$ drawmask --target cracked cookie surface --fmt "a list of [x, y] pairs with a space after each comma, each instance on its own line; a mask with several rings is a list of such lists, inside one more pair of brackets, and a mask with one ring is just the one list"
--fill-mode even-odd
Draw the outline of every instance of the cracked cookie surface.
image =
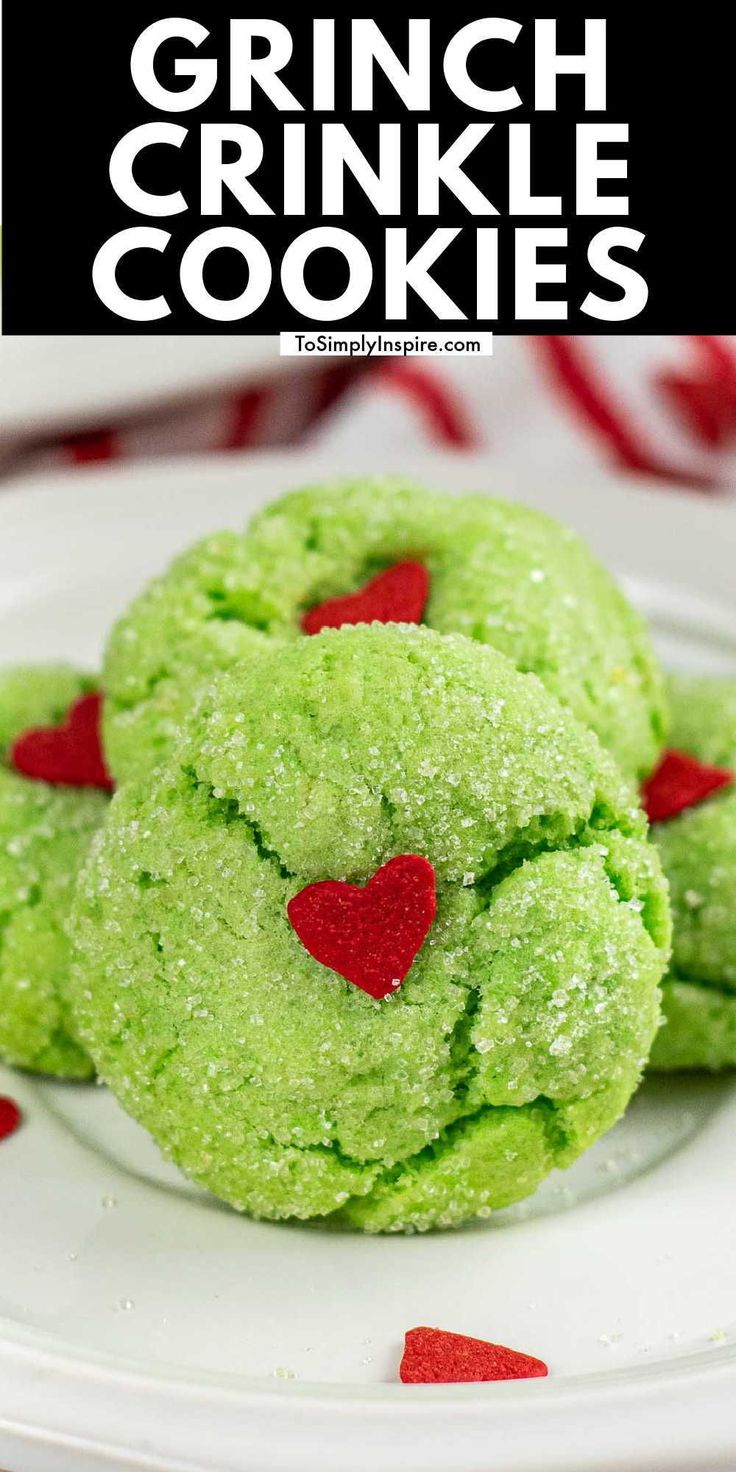
[[[652, 1067], [663, 1070], [705, 1068], [713, 1071], [736, 1065], [736, 787], [731, 786], [711, 795], [705, 801], [652, 829], [670, 885], [673, 916], [673, 948], [671, 969], [663, 987], [664, 1023], [652, 1050]], [[713, 765], [736, 771], [736, 680], [716, 677], [673, 675], [669, 681], [673, 723], [671, 745]]]
[[74, 883], [94, 833], [102, 822], [109, 801], [101, 792], [54, 787], [18, 774], [8, 766], [10, 748], [19, 734], [35, 726], [59, 723], [75, 699], [92, 688], [94, 682], [66, 665], [37, 665], [0, 670], [0, 1058], [13, 1065], [64, 1077], [85, 1078], [93, 1072], [90, 1058], [72, 1037], [61, 993], [70, 957], [65, 929]]
[[[525, 1196], [554, 1166], [564, 1166], [618, 1118], [637, 1082], [657, 1024], [660, 980], [670, 939], [666, 888], [631, 789], [597, 741], [541, 685], [488, 647], [417, 627], [372, 625], [327, 632], [268, 650], [219, 677], [201, 700], [174, 760], [150, 781], [120, 791], [76, 893], [71, 993], [81, 1038], [118, 1098], [190, 1176], [241, 1210], [263, 1217], [329, 1217], [374, 1231], [450, 1226]], [[399, 992], [379, 1003], [312, 959], [286, 918], [287, 901], [306, 884], [328, 877], [363, 884], [388, 858], [418, 852], [433, 864], [437, 880], [438, 917]]]
[[606, 570], [574, 533], [540, 511], [479, 495], [453, 496], [387, 477], [300, 489], [265, 508], [245, 533], [226, 531], [210, 537], [184, 554], [137, 599], [112, 632], [102, 675], [107, 696], [106, 748], [118, 780], [143, 774], [170, 753], [196, 692], [211, 676], [274, 639], [300, 639], [302, 614], [327, 599], [352, 592], [388, 566], [408, 558], [421, 561], [430, 573], [431, 587], [423, 622], [443, 633], [460, 633], [507, 655], [520, 670], [535, 672], [552, 692], [595, 732], [627, 772], [644, 777], [653, 768], [662, 745], [666, 721], [662, 680], [646, 627]]

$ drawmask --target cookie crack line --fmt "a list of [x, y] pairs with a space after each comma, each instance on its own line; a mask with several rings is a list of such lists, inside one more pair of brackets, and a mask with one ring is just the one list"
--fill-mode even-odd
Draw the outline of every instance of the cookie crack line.
[[[337, 1134], [328, 1141], [303, 1144], [295, 1140], [283, 1141], [269, 1133], [258, 1130], [259, 1138], [280, 1150], [293, 1150], [323, 1158], [332, 1158], [348, 1168], [361, 1170], [374, 1176], [370, 1189], [400, 1173], [420, 1158], [435, 1158], [445, 1149], [451, 1148], [455, 1137], [470, 1124], [497, 1112], [521, 1111], [544, 1107], [549, 1113], [549, 1128], [545, 1122], [552, 1150], [562, 1151], [566, 1145], [566, 1138], [556, 1118], [560, 1105], [545, 1095], [541, 1094], [520, 1104], [507, 1103], [499, 1104], [484, 1103], [474, 1110], [459, 1114], [442, 1129], [434, 1140], [390, 1166], [381, 1166], [380, 1161], [352, 1155], [342, 1148]], [[151, 1078], [159, 1078], [183, 1048], [183, 1039], [177, 1028], [177, 1040], [157, 1059]], [[466, 1008], [460, 1021], [466, 1023], [481, 995], [480, 988], [467, 986], [459, 980], [451, 980], [450, 985], [461, 988], [467, 993]], [[219, 918], [224, 927], [237, 937], [237, 933], [221, 913]], [[475, 1050], [471, 1044], [464, 1059], [459, 1060], [460, 1069]], [[230, 1093], [235, 1095], [247, 1086], [247, 1079]], [[362, 1199], [355, 1192], [346, 1199]], [[472, 1073], [467, 1082], [468, 1088], [472, 1082]], [[163, 955], [166, 948], [162, 946], [159, 954]]]
[[[499, 852], [495, 864], [470, 886], [445, 881], [449, 887], [469, 890], [481, 901], [473, 920], [487, 912], [500, 885], [527, 864], [547, 853], [575, 851], [586, 833], [592, 836], [622, 832], [614, 814], [602, 807], [596, 794], [590, 811], [562, 841], [550, 846], [541, 834], [537, 843], [526, 846], [516, 838], [508, 848]], [[464, 982], [462, 978], [450, 978], [449, 984], [466, 992], [462, 1015], [454, 1024], [450, 1047], [461, 1046], [456, 1059], [457, 1079], [453, 1086], [453, 1095], [459, 1102], [471, 1089], [482, 1061], [471, 1039], [471, 1020], [482, 999], [482, 987]], [[202, 786], [209, 804], [231, 821], [241, 824], [250, 833], [259, 857], [273, 866], [282, 879], [288, 882], [299, 882], [300, 877], [286, 866], [278, 852], [268, 845], [257, 820], [241, 812], [236, 799], [218, 798], [211, 784], [199, 783], [192, 772], [193, 787]], [[629, 905], [617, 882], [617, 876], [602, 856], [603, 868], [618, 904]], [[642, 912], [641, 924], [656, 945]], [[379, 794], [391, 813], [393, 809], [388, 797]], [[600, 826], [593, 827], [597, 812]], [[222, 916], [223, 924], [232, 929]]]
[[551, 1154], [556, 1158], [563, 1156], [570, 1142], [559, 1116], [566, 1105], [541, 1094], [518, 1105], [485, 1103], [473, 1111], [460, 1116], [441, 1129], [435, 1137], [418, 1150], [388, 1165], [382, 1165], [380, 1161], [352, 1155], [345, 1151], [336, 1138], [328, 1143], [301, 1143], [296, 1140], [281, 1140], [269, 1132], [259, 1128], [256, 1132], [261, 1143], [279, 1152], [294, 1151], [301, 1155], [334, 1160], [351, 1171], [364, 1172], [371, 1182], [364, 1193], [348, 1192], [340, 1206], [318, 1214], [323, 1219], [340, 1219], [345, 1208], [354, 1202], [364, 1202], [373, 1191], [392, 1184], [423, 1161], [435, 1161], [454, 1148], [457, 1138], [470, 1128], [494, 1115], [536, 1113], [542, 1121]]
[[[541, 1094], [518, 1105], [485, 1103], [473, 1111], [458, 1117], [439, 1131], [436, 1137], [419, 1150], [387, 1167], [379, 1168], [367, 1195], [399, 1180], [405, 1172], [410, 1171], [423, 1160], [436, 1162], [453, 1149], [457, 1139], [470, 1128], [494, 1115], [512, 1113], [537, 1113], [542, 1120], [550, 1151], [554, 1158], [563, 1156], [570, 1143], [559, 1116], [565, 1106]], [[352, 1193], [342, 1208], [324, 1215], [338, 1217], [351, 1202], [365, 1201], [365, 1197]], [[342, 1157], [345, 1162], [360, 1169], [377, 1163]]]
[[715, 997], [736, 1002], [736, 983], [731, 987], [721, 981], [715, 982], [671, 968], [663, 979], [662, 985], [672, 982], [693, 987], [708, 993], [713, 993]]
[[[421, 1159], [435, 1159], [453, 1146], [456, 1137], [474, 1123], [492, 1114], [545, 1109], [544, 1124], [552, 1155], [563, 1155], [568, 1145], [568, 1138], [559, 1118], [560, 1112], [570, 1101], [557, 1101], [544, 1094], [540, 1094], [518, 1105], [509, 1101], [502, 1104], [483, 1103], [474, 1110], [459, 1114], [439, 1131], [436, 1137], [418, 1150], [389, 1166], [381, 1166], [380, 1161], [352, 1155], [342, 1148], [337, 1134], [328, 1141], [303, 1144], [295, 1140], [281, 1141], [271, 1134], [258, 1130], [259, 1137], [279, 1150], [294, 1150], [324, 1158], [332, 1158], [348, 1168], [375, 1175], [369, 1190], [390, 1182]], [[467, 1047], [457, 1060], [459, 1078], [452, 1092], [458, 1103], [470, 1092], [477, 1069], [468, 1067], [472, 1056], [479, 1062], [477, 1051], [468, 1036]], [[469, 985], [460, 979], [450, 978], [447, 983], [466, 992], [465, 1007], [453, 1030], [455, 1035], [469, 1029], [469, 1024], [482, 997], [482, 987]], [[176, 1041], [157, 1061], [151, 1077], [157, 1079], [179, 1053], [183, 1045], [183, 1038], [179, 1034]], [[219, 922], [237, 938], [237, 932], [223, 914], [219, 914]], [[248, 1080], [230, 1092], [236, 1094], [246, 1087]], [[362, 1200], [362, 1196], [352, 1193], [346, 1200]], [[517, 869], [529, 861], [526, 857], [519, 861]], [[618, 903], [627, 903], [617, 895]]]
[[273, 866], [284, 880], [298, 880], [300, 876], [287, 868], [278, 852], [266, 843], [261, 826], [255, 818], [242, 812], [235, 798], [219, 797], [211, 783], [201, 781], [193, 774], [192, 790], [198, 788], [203, 791], [210, 807], [228, 821], [235, 820], [250, 832], [258, 856]]
[[[539, 814], [504, 847], [498, 850], [494, 862], [469, 884], [456, 880], [440, 878], [441, 887], [477, 894], [483, 901], [478, 914], [487, 908], [497, 887], [526, 863], [545, 854], [570, 851], [578, 847], [586, 834], [591, 836], [613, 834], [627, 835], [612, 812], [601, 811], [599, 823], [595, 821], [600, 806], [597, 794], [590, 811], [565, 835], [545, 839], [543, 825], [554, 826], [556, 814]], [[210, 806], [228, 822], [235, 821], [250, 831], [259, 857], [272, 864], [285, 880], [300, 882], [302, 877], [285, 863], [281, 855], [265, 838], [261, 824], [250, 814], [244, 813], [236, 797], [219, 796], [212, 783], [198, 777], [194, 768], [184, 772], [191, 790], [202, 792]], [[370, 787], [371, 792], [380, 800], [389, 819], [393, 820], [397, 808], [389, 797], [378, 788]], [[620, 901], [626, 903], [618, 892], [614, 875], [604, 865], [610, 882]], [[534, 829], [538, 824], [538, 839], [524, 839], [524, 833]], [[394, 855], [388, 854], [376, 862], [383, 863]]]
[[2, 957], [6, 933], [11, 926], [13, 915], [11, 910], [0, 911], [0, 962], [2, 961]]

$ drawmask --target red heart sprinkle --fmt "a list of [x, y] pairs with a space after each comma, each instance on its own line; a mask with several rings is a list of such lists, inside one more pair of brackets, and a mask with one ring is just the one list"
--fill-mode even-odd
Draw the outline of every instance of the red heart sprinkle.
[[424, 564], [414, 561], [404, 561], [396, 564], [372, 579], [354, 594], [330, 599], [311, 609], [302, 616], [301, 625], [306, 634], [312, 635], [327, 627], [336, 628], [349, 624], [380, 622], [420, 623], [428, 599], [430, 584], [429, 574]]
[[701, 802], [716, 791], [733, 783], [735, 774], [727, 769], [703, 764], [693, 757], [678, 750], [669, 750], [664, 754], [658, 767], [642, 787], [642, 802], [650, 822], [662, 822]]
[[407, 1331], [400, 1369], [400, 1380], [405, 1383], [453, 1383], [521, 1379], [547, 1376], [549, 1372], [546, 1364], [540, 1360], [513, 1350], [478, 1339], [434, 1328], [420, 1327]]
[[11, 749], [10, 760], [12, 766], [23, 775], [52, 784], [75, 786], [88, 786], [111, 790], [114, 784], [105, 762], [101, 739], [102, 696], [97, 692], [81, 696], [73, 703], [61, 724], [55, 727], [36, 728], [19, 735]]
[[405, 978], [425, 940], [436, 913], [435, 873], [431, 864], [421, 856], [410, 854], [397, 856], [381, 867], [363, 888], [335, 880], [311, 884], [294, 896], [287, 906], [288, 917], [302, 944], [317, 961], [332, 969], [379, 1001], [393, 993]]
[[21, 1110], [11, 1098], [4, 1096], [0, 1096], [0, 1142], [11, 1135], [18, 1129], [22, 1121]]

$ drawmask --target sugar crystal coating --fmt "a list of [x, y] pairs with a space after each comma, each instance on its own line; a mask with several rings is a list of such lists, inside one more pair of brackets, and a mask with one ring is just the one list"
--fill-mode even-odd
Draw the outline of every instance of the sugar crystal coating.
[[265, 507], [245, 534], [227, 530], [209, 537], [182, 556], [136, 600], [112, 633], [105, 658], [104, 685], [108, 695], [106, 743], [113, 771], [120, 780], [145, 773], [170, 752], [198, 688], [216, 673], [273, 639], [297, 640], [305, 613], [326, 600], [354, 592], [383, 569], [407, 559], [419, 560], [430, 573], [431, 590], [423, 622], [443, 633], [457, 632], [502, 651], [522, 670], [535, 672], [558, 698], [595, 731], [627, 772], [644, 777], [654, 766], [663, 742], [665, 721], [662, 681], [646, 628], [606, 570], [574, 533], [540, 511], [479, 495], [451, 496], [387, 476], [301, 489]]
[[[69, 986], [81, 1037], [119, 1100], [188, 1174], [239, 1209], [264, 1217], [329, 1217], [372, 1231], [418, 1230], [455, 1224], [523, 1197], [555, 1166], [564, 1166], [618, 1118], [638, 1080], [658, 1019], [658, 986], [670, 938], [666, 888], [631, 789], [597, 742], [542, 686], [489, 647], [417, 627], [371, 625], [326, 632], [263, 651], [218, 678], [201, 700], [173, 760], [153, 778], [120, 790], [79, 886], [72, 925], [77, 958]], [[288, 921], [286, 904], [306, 883], [331, 878], [362, 884], [396, 853], [422, 853], [436, 869], [438, 917], [401, 988], [387, 1000], [377, 1002], [308, 955]]]
[[0, 1058], [14, 1065], [67, 1077], [87, 1077], [93, 1072], [89, 1057], [73, 1038], [61, 991], [69, 960], [65, 927], [74, 883], [92, 837], [104, 818], [108, 799], [99, 791], [57, 787], [26, 778], [8, 767], [9, 753], [15, 739], [28, 728], [61, 723], [73, 701], [93, 688], [94, 682], [67, 665], [36, 665], [0, 670]]
[[[671, 970], [663, 988], [665, 1021], [652, 1050], [652, 1067], [664, 1070], [703, 1068], [715, 1070], [736, 1065], [736, 789], [733, 785], [711, 795], [703, 802], [652, 829], [670, 885], [673, 915], [673, 949]], [[736, 680], [716, 677], [676, 675], [669, 682], [673, 721], [671, 744], [707, 763], [736, 771]]]

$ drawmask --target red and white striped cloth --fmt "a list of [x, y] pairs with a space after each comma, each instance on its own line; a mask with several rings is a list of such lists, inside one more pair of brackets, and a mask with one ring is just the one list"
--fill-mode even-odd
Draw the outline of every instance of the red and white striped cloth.
[[301, 374], [276, 373], [258, 386], [219, 393], [99, 428], [14, 447], [6, 468], [14, 473], [105, 460], [298, 444], [347, 454], [380, 445], [389, 467], [393, 456], [433, 446], [481, 451], [523, 468], [557, 473], [606, 466], [644, 474], [702, 490], [736, 493], [736, 339], [727, 337], [597, 336], [583, 338], [556, 336], [497, 338], [493, 359], [395, 359], [324, 364]]

